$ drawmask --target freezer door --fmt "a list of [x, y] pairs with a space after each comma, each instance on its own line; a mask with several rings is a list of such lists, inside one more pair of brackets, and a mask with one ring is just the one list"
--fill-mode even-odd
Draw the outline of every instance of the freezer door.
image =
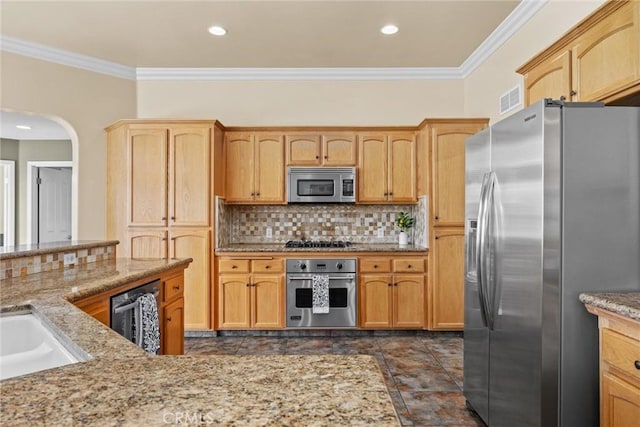
[[464, 395], [468, 402], [484, 421], [488, 423], [489, 407], [488, 395], [489, 381], [489, 332], [487, 328], [479, 293], [477, 274], [478, 244], [478, 216], [483, 178], [489, 171], [491, 154], [490, 145], [490, 127], [465, 140], [465, 149], [465, 282], [464, 297], [465, 301], [464, 332]]
[[[543, 264], [543, 169], [545, 120], [553, 121], [553, 114], [559, 115], [559, 108], [547, 108], [540, 102], [494, 125], [492, 131], [491, 168], [495, 175], [490, 196], [487, 260], [483, 263], [488, 267], [490, 311], [493, 325], [490, 340], [490, 367], [489, 422], [491, 426], [541, 426], [541, 339]], [[558, 130], [556, 138], [561, 138]]]

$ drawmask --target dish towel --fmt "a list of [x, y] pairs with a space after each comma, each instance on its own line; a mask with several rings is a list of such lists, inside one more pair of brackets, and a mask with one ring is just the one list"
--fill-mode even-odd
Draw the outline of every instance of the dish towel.
[[312, 275], [312, 314], [329, 314], [329, 275]]
[[141, 295], [137, 299], [137, 310], [135, 310], [135, 325], [136, 329], [135, 334], [136, 344], [149, 353], [157, 354], [160, 347], [159, 318], [156, 299], [153, 293], [149, 293]]

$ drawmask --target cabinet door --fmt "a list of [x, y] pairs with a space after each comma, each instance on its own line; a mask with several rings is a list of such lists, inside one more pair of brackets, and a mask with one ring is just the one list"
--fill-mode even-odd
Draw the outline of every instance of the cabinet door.
[[170, 258], [192, 258], [193, 260], [186, 269], [184, 275], [185, 325], [185, 329], [206, 329], [210, 327], [209, 314], [210, 289], [211, 285], [210, 278], [210, 258], [211, 250], [209, 229], [197, 229], [193, 230], [185, 229], [173, 229], [171, 233], [171, 245]]
[[170, 128], [169, 179], [169, 200], [170, 224], [178, 226], [209, 226], [210, 218], [210, 178], [211, 174], [210, 161], [210, 127], [200, 127], [196, 128]]
[[226, 171], [226, 202], [252, 202], [254, 197], [255, 190], [254, 189], [254, 140], [252, 135], [247, 133], [227, 133], [225, 137], [225, 157], [226, 161], [225, 165]]
[[389, 138], [389, 179], [388, 190], [389, 200], [396, 202], [416, 202], [416, 142], [415, 135], [412, 133], [405, 135], [391, 135]]
[[165, 226], [167, 221], [167, 128], [149, 129], [133, 127], [128, 131], [128, 151], [129, 155], [128, 166], [128, 199], [129, 203], [128, 224], [132, 226]]
[[158, 258], [163, 259], [167, 258], [167, 232], [164, 230], [129, 230], [127, 233], [128, 239], [123, 248], [125, 252], [122, 255], [132, 258]]
[[393, 285], [393, 325], [397, 328], [423, 328], [425, 323], [425, 306], [424, 275], [395, 275]]
[[579, 37], [574, 48], [574, 76], [578, 99], [582, 101], [592, 101], [603, 100], [640, 82], [640, 10], [640, 2], [628, 2], [611, 14], [601, 20]]
[[359, 279], [359, 306], [360, 328], [390, 328], [392, 325], [392, 275], [361, 275]]
[[540, 64], [525, 75], [525, 101], [526, 105], [530, 105], [542, 99], [547, 98], [559, 99], [563, 96], [568, 100], [572, 100], [571, 59], [571, 51], [567, 49], [562, 52], [557, 56]]
[[284, 203], [285, 199], [285, 177], [284, 154], [284, 136], [278, 134], [274, 135], [260, 134], [255, 136], [255, 151], [256, 155], [255, 166], [255, 201], [263, 203]]
[[259, 329], [272, 329], [284, 327], [284, 281], [282, 275], [254, 275], [251, 288], [252, 296], [252, 327]]
[[364, 134], [359, 136], [358, 153], [358, 202], [386, 202], [388, 198], [388, 154], [387, 137], [383, 135], [370, 135]]
[[431, 134], [432, 166], [432, 198], [433, 226], [464, 226], [465, 194], [465, 139], [481, 130], [482, 126], [475, 125], [453, 124], [451, 125], [433, 126]]
[[180, 298], [166, 305], [163, 309], [162, 351], [162, 354], [167, 355], [180, 355], [184, 354], [184, 300]]
[[356, 135], [351, 133], [327, 133], [322, 136], [323, 165], [330, 166], [355, 166], [357, 161], [356, 154]]
[[218, 321], [220, 329], [249, 329], [251, 326], [251, 308], [250, 277], [248, 274], [244, 275], [220, 275], [218, 282]]
[[110, 326], [110, 297], [98, 298], [90, 297], [84, 300], [77, 301], [74, 303], [76, 306], [102, 323], [107, 326]]
[[321, 164], [321, 150], [320, 135], [286, 135], [287, 165], [294, 166], [316, 166]]
[[601, 410], [601, 421], [600, 425], [603, 427], [612, 427], [637, 426], [640, 419], [640, 390], [632, 385], [627, 383], [608, 373], [604, 373], [601, 379], [602, 383]]
[[430, 298], [430, 303], [433, 329], [452, 330], [462, 330], [464, 321], [464, 291], [463, 287], [464, 269], [464, 227], [455, 228], [435, 228], [432, 244], [433, 253], [428, 256], [433, 260], [433, 279], [431, 283], [432, 294]]

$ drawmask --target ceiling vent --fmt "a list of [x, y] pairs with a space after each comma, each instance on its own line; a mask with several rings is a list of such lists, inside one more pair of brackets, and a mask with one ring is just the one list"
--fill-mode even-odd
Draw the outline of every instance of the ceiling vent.
[[522, 102], [521, 97], [521, 85], [517, 85], [517, 86], [505, 93], [500, 97], [500, 114], [503, 114], [515, 108], [520, 106]]

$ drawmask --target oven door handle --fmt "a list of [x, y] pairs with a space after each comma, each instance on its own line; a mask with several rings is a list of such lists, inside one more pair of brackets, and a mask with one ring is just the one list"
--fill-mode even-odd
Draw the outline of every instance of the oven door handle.
[[[355, 279], [355, 275], [347, 275], [343, 276], [329, 276], [329, 280], [351, 280]], [[310, 280], [312, 279], [312, 275], [306, 276], [295, 276], [287, 275], [287, 280]]]

